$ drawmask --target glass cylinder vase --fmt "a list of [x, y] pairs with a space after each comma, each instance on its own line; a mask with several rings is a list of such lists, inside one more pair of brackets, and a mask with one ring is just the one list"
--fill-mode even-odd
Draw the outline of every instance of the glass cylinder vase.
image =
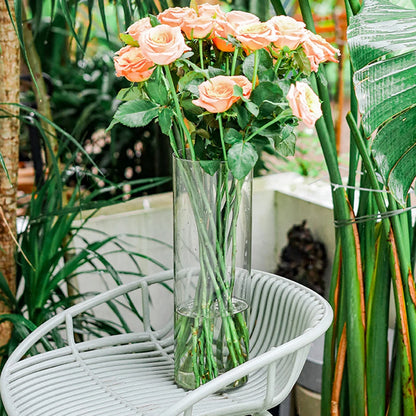
[[[186, 389], [194, 389], [242, 363], [248, 360], [249, 347], [248, 342], [249, 334], [247, 326], [250, 300], [251, 232], [252, 172], [245, 178], [238, 180], [234, 178], [225, 162], [209, 161], [193, 161], [175, 157], [173, 162], [174, 188], [174, 288], [175, 310], [175, 380], [178, 385]], [[235, 382], [230, 388], [240, 386], [246, 382], [246, 377]]]

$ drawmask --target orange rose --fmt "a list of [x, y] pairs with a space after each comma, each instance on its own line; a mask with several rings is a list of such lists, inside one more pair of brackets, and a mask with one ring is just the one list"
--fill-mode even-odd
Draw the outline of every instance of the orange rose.
[[308, 30], [308, 37], [303, 41], [302, 46], [311, 64], [312, 71], [317, 71], [320, 63], [328, 61], [338, 62], [335, 56], [340, 54], [339, 50], [333, 47], [319, 35], [313, 33]]
[[201, 83], [198, 88], [200, 95], [199, 99], [191, 101], [196, 105], [203, 108], [212, 113], [221, 113], [229, 109], [240, 97], [234, 95], [234, 85], [240, 85], [243, 89], [243, 95], [244, 93], [244, 89], [249, 96], [248, 88], [249, 89], [248, 85], [249, 81], [243, 81], [243, 76], [238, 77], [218, 76]]
[[196, 18], [197, 14], [195, 10], [191, 8], [187, 7], [172, 7], [174, 8], [169, 8], [160, 13], [157, 17], [159, 21], [163, 24], [173, 27], [182, 27], [184, 19], [189, 19]]
[[307, 127], [312, 128], [317, 120], [322, 116], [322, 113], [319, 98], [310, 87], [309, 85], [303, 82], [297, 81], [296, 84], [292, 84], [286, 97], [292, 110], [294, 115], [302, 120]]
[[226, 52], [233, 52], [235, 48], [231, 43], [226, 41], [229, 35], [236, 36], [237, 27], [245, 25], [255, 24], [260, 22], [259, 18], [253, 14], [245, 12], [239, 11], [232, 11], [225, 14], [225, 20], [220, 20], [218, 21], [213, 40], [215, 46], [220, 50]]
[[139, 39], [139, 43], [144, 57], [159, 65], [167, 65], [173, 62], [180, 57], [185, 51], [189, 51], [192, 49], [186, 45], [184, 38], [179, 27], [172, 27], [163, 24], [154, 27], [140, 34]]
[[213, 19], [224, 20], [225, 20], [225, 14], [222, 10], [219, 5], [214, 5], [207, 3], [203, 3], [205, 4], [198, 5], [198, 15], [201, 17], [209, 17]]
[[144, 31], [152, 28], [152, 27], [149, 16], [145, 18], [141, 19], [130, 26], [127, 30], [128, 34], [135, 40], [138, 41], [140, 33]]
[[215, 20], [209, 17], [198, 17], [190, 19], [185, 19], [182, 26], [182, 30], [185, 34], [188, 39], [202, 39], [207, 37], [213, 32], [215, 25]]
[[127, 45], [118, 51], [114, 59], [116, 74], [119, 77], [123, 76], [132, 82], [140, 82], [149, 78], [154, 70], [154, 63], [144, 57], [140, 48]]
[[273, 44], [274, 48], [279, 50], [286, 46], [291, 50], [295, 50], [307, 36], [307, 31], [305, 28], [305, 23], [296, 20], [288, 16], [275, 16], [268, 21], [268, 22], [274, 26], [278, 38]]
[[251, 24], [238, 27], [236, 33], [236, 37], [242, 44], [243, 48], [251, 50], [256, 50], [265, 48], [277, 39], [277, 37], [273, 26], [266, 23], [255, 23]]

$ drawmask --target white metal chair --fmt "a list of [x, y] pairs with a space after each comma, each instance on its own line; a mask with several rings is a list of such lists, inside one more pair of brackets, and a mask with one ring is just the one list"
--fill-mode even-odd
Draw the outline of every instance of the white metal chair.
[[[252, 274], [252, 305], [250, 319], [250, 360], [193, 391], [188, 392], [176, 386], [173, 380], [173, 348], [172, 325], [162, 330], [152, 330], [149, 313], [149, 286], [172, 280], [172, 272], [165, 272], [142, 278], [136, 282], [119, 287], [76, 305], [57, 315], [42, 325], [22, 342], [8, 360], [1, 375], [1, 395], [9, 416], [162, 416], [189, 415], [265, 416], [271, 414], [266, 411], [282, 402], [289, 393], [297, 379], [305, 362], [311, 343], [327, 330], [332, 320], [332, 310], [324, 299], [312, 291], [284, 278], [255, 270]], [[76, 343], [73, 330], [73, 320], [77, 315], [128, 293], [141, 290], [144, 332], [104, 337]], [[65, 325], [69, 345], [28, 357], [33, 346], [55, 329]], [[247, 374], [248, 382], [241, 387], [224, 393], [216, 393]]]

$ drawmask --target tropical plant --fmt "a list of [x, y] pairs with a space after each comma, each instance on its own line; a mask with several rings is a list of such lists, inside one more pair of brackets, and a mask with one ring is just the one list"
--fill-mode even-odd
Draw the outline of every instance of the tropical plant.
[[[106, 39], [109, 35], [104, 0], [89, 1], [86, 8], [88, 18], [85, 27], [78, 19], [77, 11], [81, 6], [82, 1], [66, 2], [55, 2], [33, 1], [29, 2], [2, 0], [0, 4], [0, 45], [2, 53], [0, 64], [0, 97], [1, 113], [0, 144], [1, 184], [0, 199], [3, 216], [0, 221], [0, 246], [1, 254], [0, 269], [8, 283], [11, 293], [15, 291], [15, 277], [16, 203], [16, 184], [18, 164], [19, 129], [18, 106], [9, 106], [9, 103], [19, 103], [19, 56], [19, 47], [32, 77], [38, 112], [42, 125], [42, 133], [52, 144], [45, 149], [48, 156], [48, 163], [52, 163], [52, 155], [58, 151], [58, 141], [63, 135], [63, 130], [57, 132], [52, 123], [52, 118], [47, 91], [42, 74], [42, 64], [49, 63], [51, 69], [60, 66], [62, 57], [69, 58], [70, 54], [65, 55], [72, 37], [82, 56], [91, 37], [93, 11], [97, 8], [102, 21]], [[124, 15], [124, 26], [128, 27], [134, 13], [142, 14], [157, 11], [156, 3], [150, 0], [132, 2], [122, 1], [120, 7], [121, 13], [116, 12], [115, 16]], [[55, 37], [50, 48], [44, 48], [41, 33], [53, 33]], [[1, 334], [6, 336], [0, 343], [5, 343], [10, 332], [6, 328], [2, 328]], [[47, 57], [54, 59], [46, 59], [47, 52], [55, 52]], [[45, 53], [45, 59], [41, 61], [41, 53]], [[159, 5], [166, 6], [166, 2], [162, 0]]]
[[[347, 119], [351, 129], [349, 178], [346, 186], [342, 182], [336, 155], [334, 129], [328, 104], [324, 70], [320, 68], [315, 86], [323, 101], [324, 117], [317, 122], [316, 126], [331, 180], [337, 243], [331, 283], [330, 298], [335, 313], [333, 325], [326, 335], [322, 393], [322, 415], [415, 415], [415, 310], [416, 301], [413, 275], [415, 254], [415, 230], [410, 213], [411, 201], [407, 193], [416, 173], [415, 157], [411, 157], [415, 147], [414, 115], [416, 98], [414, 82], [411, 77], [415, 70], [414, 27], [416, 12], [384, 1], [364, 1], [363, 7], [356, 1], [347, 2], [347, 12], [350, 19], [349, 41], [355, 83], [360, 109], [363, 114], [361, 128], [357, 124], [357, 103], [352, 93], [351, 111]], [[396, 324], [394, 345], [389, 347], [393, 362], [389, 366], [388, 326], [390, 285], [393, 287], [396, 312]], [[300, 5], [305, 22], [311, 31], [314, 26], [308, 2], [300, 0]], [[361, 161], [361, 174], [358, 179], [356, 173]], [[374, 139], [366, 140], [376, 130]], [[278, 10], [282, 7], [272, 0]], [[405, 49], [402, 41], [405, 37]]]
[[[90, 192], [81, 185], [83, 176], [95, 176], [91, 172], [75, 169], [76, 185], [70, 188], [66, 186], [68, 176], [74, 177], [70, 164], [61, 174], [55, 159], [54, 168], [49, 173], [44, 183], [32, 195], [17, 242], [18, 250], [16, 254], [17, 274], [17, 294], [15, 294], [0, 270], [0, 299], [8, 308], [8, 313], [0, 315], [0, 324], [10, 323], [11, 338], [0, 350], [2, 365], [18, 344], [32, 331], [55, 314], [78, 301], [96, 293], [79, 292], [77, 281], [92, 276], [99, 276], [104, 279], [106, 284], [113, 280], [115, 284], [122, 284], [126, 276], [141, 276], [143, 263], [150, 262], [156, 266], [165, 269], [164, 265], [151, 257], [135, 251], [131, 247], [132, 238], [146, 238], [139, 236], [108, 235], [96, 230], [90, 230], [94, 237], [87, 239], [84, 232], [88, 229], [88, 221], [100, 208], [123, 201], [123, 193], [113, 193], [113, 188], [124, 189], [125, 182], [115, 184], [100, 176], [100, 180], [105, 182], [105, 187]], [[91, 313], [84, 321], [78, 321], [76, 331], [81, 336], [91, 334], [113, 334], [131, 331], [123, 316], [117, 304], [110, 304], [116, 319], [110, 320], [102, 318]], [[167, 181], [169, 178], [128, 181], [131, 193], [135, 194]], [[110, 256], [126, 256], [125, 268], [116, 270], [111, 263]], [[48, 342], [58, 346], [64, 345], [63, 333], [55, 330]], [[127, 308], [137, 314], [133, 303], [127, 298]], [[101, 193], [111, 194], [101, 202], [96, 196]], [[73, 244], [77, 238], [79, 243]]]

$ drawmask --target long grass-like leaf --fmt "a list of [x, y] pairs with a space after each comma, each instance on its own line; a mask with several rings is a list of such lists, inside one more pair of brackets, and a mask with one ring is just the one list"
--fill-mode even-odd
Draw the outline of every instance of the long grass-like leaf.
[[373, 278], [372, 278], [368, 301], [368, 321], [366, 337], [367, 353], [366, 372], [367, 370], [367, 394], [368, 400], [369, 416], [376, 415], [385, 415], [387, 399], [386, 397], [387, 387], [388, 361], [388, 337], [389, 303], [390, 291], [389, 246], [387, 242], [387, 238], [379, 224], [379, 229], [376, 247], [376, 259]]
[[69, 10], [68, 4], [66, 0], [61, 0], [60, 3], [62, 12], [64, 16], [71, 33], [77, 44], [82, 52], [84, 53], [85, 51], [82, 45], [77, 33], [76, 32], [70, 9]]
[[103, 24], [104, 31], [106, 36], [106, 40], [109, 41], [109, 36], [107, 24], [105, 9], [104, 0], [98, 0], [99, 7], [101, 19]]
[[10, 184], [11, 186], [11, 178], [10, 178], [8, 170], [3, 157], [1, 153], [0, 154], [0, 165], [3, 169]]
[[389, 239], [391, 247], [390, 265], [393, 277], [393, 286], [396, 300], [397, 320], [401, 353], [401, 369], [402, 391], [404, 412], [404, 416], [411, 416], [416, 414], [416, 408], [415, 401], [416, 393], [412, 360], [412, 356], [411, 343], [409, 333], [408, 316], [406, 306], [398, 255], [396, 245], [394, 234], [390, 231]]

